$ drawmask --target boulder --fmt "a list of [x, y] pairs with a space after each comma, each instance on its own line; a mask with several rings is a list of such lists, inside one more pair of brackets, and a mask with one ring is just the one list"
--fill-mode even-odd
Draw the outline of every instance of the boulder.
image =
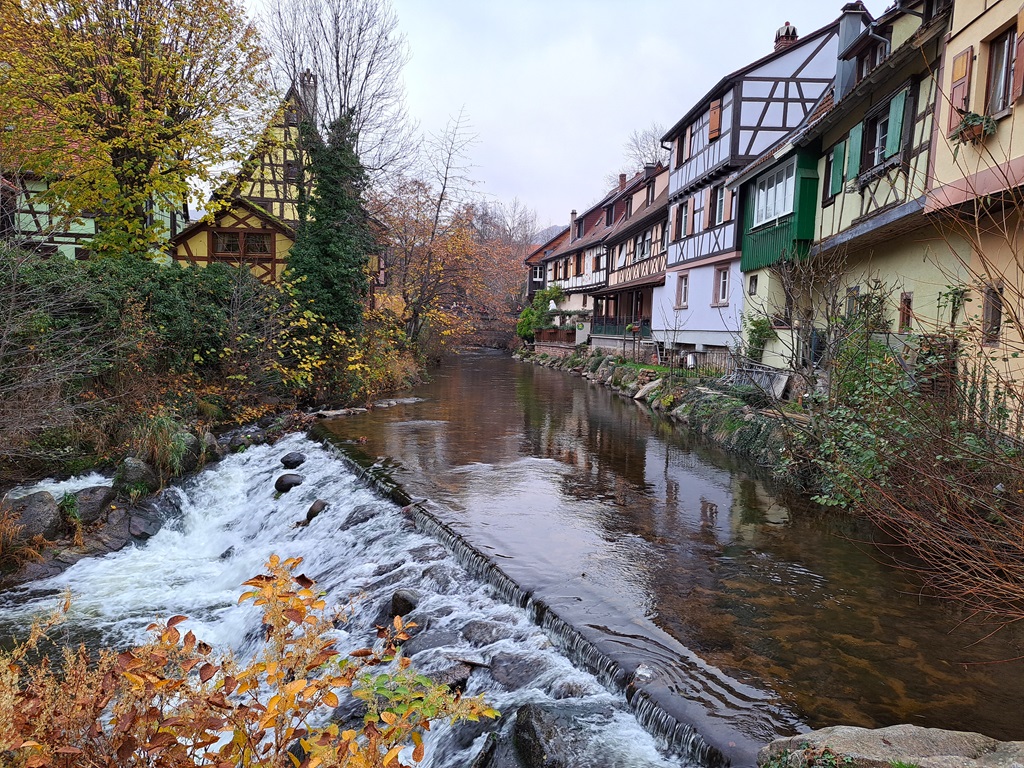
[[181, 457], [180, 469], [180, 473], [187, 473], [195, 471], [200, 465], [203, 459], [203, 444], [197, 436], [189, 432], [183, 431], [175, 434], [175, 442], [183, 446], [183, 453]]
[[141, 515], [131, 515], [129, 523], [129, 532], [132, 537], [136, 539], [143, 540], [149, 539], [159, 531], [160, 527], [159, 523]]
[[462, 629], [463, 636], [471, 643], [476, 646], [486, 646], [508, 636], [508, 627], [497, 622], [482, 620], [474, 620], [467, 623]]
[[156, 492], [160, 487], [160, 481], [154, 469], [147, 463], [135, 457], [126, 457], [120, 464], [114, 479], [114, 489], [119, 493], [124, 493], [129, 495], [134, 491], [140, 491], [146, 494]]
[[213, 434], [209, 432], [205, 432], [202, 437], [204, 455], [207, 461], [211, 461], [223, 458], [227, 451], [227, 447], [222, 445]]
[[848, 726], [836, 726], [773, 741], [758, 752], [757, 765], [787, 766], [791, 768], [802, 768], [813, 765], [834, 764], [851, 768], [889, 768], [897, 762], [922, 768], [1006, 768], [1024, 765], [1024, 742], [1002, 742], [976, 733], [928, 728], [904, 724], [877, 729], [870, 729]]
[[420, 594], [414, 590], [406, 589], [399, 589], [394, 592], [391, 601], [391, 612], [392, 616], [406, 616], [416, 608], [421, 598]]
[[302, 475], [291, 473], [286, 473], [277, 478], [275, 485], [275, 490], [279, 493], [285, 493], [289, 491], [293, 488], [301, 485], [304, 479]]
[[663, 383], [662, 379], [658, 378], [642, 386], [634, 396], [634, 399], [639, 400], [646, 400], [650, 394], [661, 387]]
[[376, 516], [379, 512], [378, 508], [368, 505], [363, 505], [353, 510], [342, 524], [343, 529], [349, 528], [366, 522]]
[[461, 692], [465, 690], [468, 681], [473, 669], [470, 665], [460, 661], [450, 667], [430, 673], [429, 676], [435, 683], [447, 686], [451, 692]]
[[77, 515], [83, 525], [90, 525], [107, 516], [109, 506], [116, 497], [116, 491], [110, 486], [93, 486], [78, 491], [74, 493], [77, 503]]
[[60, 532], [63, 525], [62, 517], [56, 501], [50, 492], [41, 491], [29, 495], [4, 502], [0, 507], [4, 511], [10, 511], [17, 519], [18, 525], [22, 526], [18, 538], [27, 542], [38, 535], [48, 539], [54, 539]]
[[571, 745], [563, 731], [563, 724], [550, 712], [534, 704], [526, 704], [517, 711], [513, 734], [513, 740], [516, 752], [525, 765], [531, 768], [566, 768], [577, 765], [569, 751]]
[[305, 462], [306, 458], [305, 455], [300, 452], [290, 452], [281, 458], [280, 460], [283, 466], [287, 469], [295, 469]]
[[526, 686], [535, 679], [543, 670], [535, 656], [506, 653], [497, 653], [490, 659], [491, 675], [494, 680], [509, 690], [516, 690]]
[[306, 519], [306, 523], [310, 522], [318, 516], [328, 505], [326, 501], [317, 498], [312, 504], [307, 512]]

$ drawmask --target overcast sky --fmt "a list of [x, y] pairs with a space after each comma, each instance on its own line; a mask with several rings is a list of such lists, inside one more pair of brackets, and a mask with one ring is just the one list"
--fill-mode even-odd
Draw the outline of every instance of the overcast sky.
[[[426, 131], [442, 131], [450, 117], [464, 108], [477, 140], [470, 153], [481, 192], [507, 202], [515, 197], [538, 212], [538, 225], [567, 224], [571, 208], [582, 210], [605, 193], [605, 178], [623, 165], [623, 145], [632, 131], [657, 122], [669, 128], [724, 75], [772, 52], [775, 32], [788, 20], [804, 35], [836, 19], [845, 0], [717, 0], [504, 0], [392, 0], [412, 52], [405, 76], [410, 112]], [[868, 9], [877, 15], [884, 7], [883, 2], [868, 0]]]

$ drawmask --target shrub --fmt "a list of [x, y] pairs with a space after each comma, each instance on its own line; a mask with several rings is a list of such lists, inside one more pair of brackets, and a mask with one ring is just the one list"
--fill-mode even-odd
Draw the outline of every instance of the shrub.
[[[460, 720], [499, 716], [478, 697], [460, 697], [412, 670], [407, 659], [395, 657], [399, 643], [408, 638], [408, 625], [396, 616], [393, 628], [379, 628], [377, 645], [355, 651], [343, 660], [331, 639], [334, 619], [309, 578], [294, 572], [302, 559], [281, 560], [274, 555], [267, 564], [267, 572], [248, 580], [240, 600], [261, 607], [266, 640], [261, 652], [247, 663], [217, 654], [193, 634], [177, 628], [187, 617], [177, 616], [150, 625], [151, 641], [118, 654], [105, 650], [94, 659], [84, 647], [65, 651], [60, 667], [29, 659], [57, 618], [33, 628], [28, 639], [0, 656], [0, 715], [0, 749], [12, 756], [17, 766], [63, 765], [70, 756], [74, 765], [160, 765], [169, 768], [190, 768], [198, 765], [279, 767], [304, 765], [395, 767], [400, 750], [411, 746], [415, 762], [424, 758], [423, 732], [436, 719]], [[343, 731], [326, 718], [345, 694], [360, 698], [368, 704], [362, 727]]]

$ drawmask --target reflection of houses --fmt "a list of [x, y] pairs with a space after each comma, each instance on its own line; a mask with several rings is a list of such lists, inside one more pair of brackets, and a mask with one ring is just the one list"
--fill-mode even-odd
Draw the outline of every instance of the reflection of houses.
[[298, 204], [304, 187], [309, 189], [299, 131], [300, 121], [313, 119], [307, 105], [315, 104], [316, 77], [307, 71], [301, 77], [300, 84], [289, 89], [273, 122], [264, 133], [255, 150], [233, 181], [221, 189], [211, 200], [212, 214], [172, 239], [172, 247], [177, 260], [196, 266], [219, 262], [235, 265], [247, 264], [260, 279], [273, 282], [281, 277], [299, 222]]
[[667, 249], [667, 193], [668, 169], [660, 166], [649, 166], [622, 191], [622, 212], [604, 241], [608, 259], [607, 287], [593, 294], [598, 311], [594, 318], [591, 332], [593, 345], [618, 350], [623, 348], [623, 339], [636, 335], [641, 340], [650, 340], [652, 299], [655, 286], [664, 285]]
[[775, 52], [721, 79], [663, 138], [672, 144], [671, 171], [668, 194], [671, 217], [666, 283], [654, 292], [654, 337], [669, 352], [696, 350], [724, 350], [738, 341], [743, 297], [740, 268], [740, 238], [732, 192], [724, 183], [727, 176], [746, 165], [803, 122], [827, 88], [835, 72], [838, 22], [799, 39], [796, 29], [788, 24], [777, 32]]

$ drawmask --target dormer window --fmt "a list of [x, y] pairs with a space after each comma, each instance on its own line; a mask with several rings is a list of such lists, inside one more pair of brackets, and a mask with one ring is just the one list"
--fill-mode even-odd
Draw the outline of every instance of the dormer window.
[[[888, 55], [890, 45], [887, 38], [887, 41], [877, 41], [862, 52], [857, 58], [857, 63], [858, 81], [863, 79], [880, 64], [883, 62]], [[886, 38], [892, 33], [885, 33]]]
[[614, 219], [614, 205], [608, 205], [605, 210], [605, 222], [606, 226], [612, 226]]
[[632, 197], [626, 199], [625, 204], [625, 218], [627, 219], [631, 217], [632, 213]]
[[578, 238], [582, 237], [584, 233], [584, 219], [581, 218], [576, 221], [576, 232], [575, 237]]
[[650, 206], [654, 202], [655, 196], [655, 186], [653, 182], [647, 183], [646, 194], [646, 206]]

